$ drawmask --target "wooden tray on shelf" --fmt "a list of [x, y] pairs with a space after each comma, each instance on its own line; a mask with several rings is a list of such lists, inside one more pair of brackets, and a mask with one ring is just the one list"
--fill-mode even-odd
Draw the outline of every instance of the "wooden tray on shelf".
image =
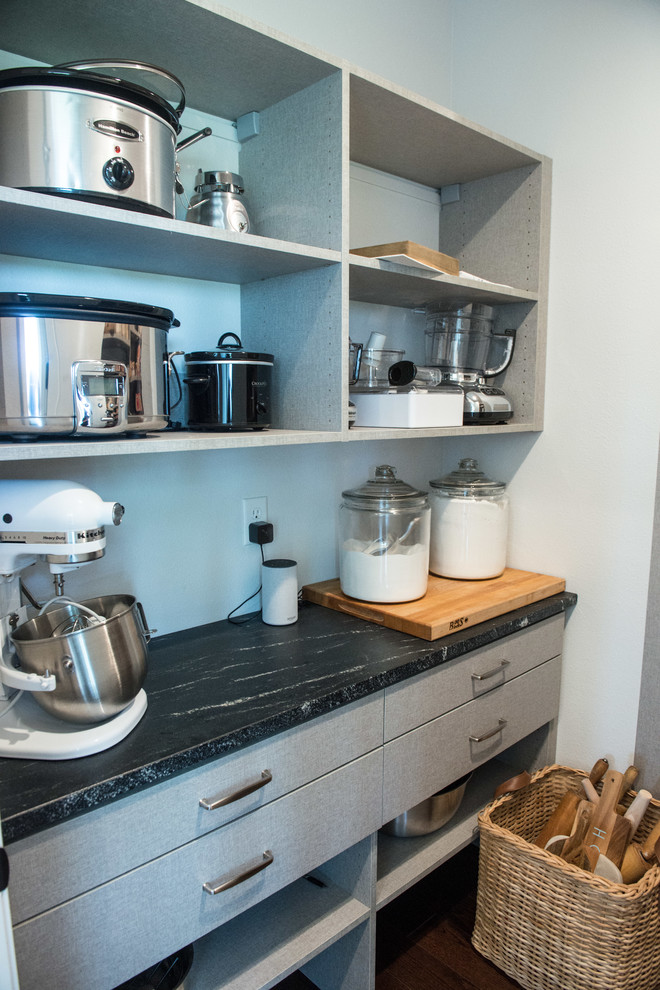
[[500, 577], [475, 581], [445, 579], [430, 574], [426, 596], [415, 601], [393, 604], [369, 603], [345, 596], [340, 589], [339, 578], [302, 586], [303, 599], [403, 632], [431, 641], [564, 591], [565, 580], [557, 577], [507, 568]]
[[459, 260], [443, 253], [408, 240], [351, 249], [350, 253], [370, 258], [381, 259], [437, 271], [455, 276], [459, 275]]

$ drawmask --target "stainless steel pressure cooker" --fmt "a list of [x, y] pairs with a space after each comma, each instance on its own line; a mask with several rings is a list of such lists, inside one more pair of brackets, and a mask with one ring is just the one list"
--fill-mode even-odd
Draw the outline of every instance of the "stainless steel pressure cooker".
[[188, 425], [191, 429], [206, 431], [241, 431], [266, 429], [270, 424], [270, 401], [273, 361], [273, 354], [244, 351], [239, 337], [232, 333], [225, 333], [218, 342], [218, 350], [187, 353], [185, 357], [187, 375], [183, 379], [188, 388]]
[[[111, 205], [167, 217], [174, 217], [177, 174], [176, 152], [212, 132], [208, 127], [176, 145], [176, 137], [181, 131], [180, 117], [185, 105], [185, 92], [179, 80], [166, 70], [149, 64], [118, 59], [69, 63], [51, 67], [23, 67], [0, 71], [0, 185], [77, 198], [99, 204]], [[147, 74], [147, 81], [157, 80], [161, 89], [173, 91], [178, 104], [126, 77]]]
[[100, 436], [165, 429], [169, 421], [169, 381], [170, 359], [167, 347], [167, 330], [180, 324], [167, 309], [132, 302], [82, 297], [21, 293], [0, 293], [0, 432], [23, 440], [55, 435]]

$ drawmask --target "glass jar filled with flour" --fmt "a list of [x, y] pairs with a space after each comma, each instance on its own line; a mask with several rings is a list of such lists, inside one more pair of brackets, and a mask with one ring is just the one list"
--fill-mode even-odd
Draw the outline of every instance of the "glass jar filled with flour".
[[430, 571], [437, 576], [460, 579], [484, 579], [500, 576], [506, 567], [509, 499], [503, 482], [493, 481], [480, 471], [476, 459], [462, 459], [457, 469], [444, 477], [431, 482], [431, 522]]
[[375, 469], [375, 477], [357, 488], [343, 492], [340, 510], [340, 588], [345, 595], [369, 602], [390, 603], [411, 601], [423, 597], [427, 591], [430, 537], [430, 506], [427, 494], [396, 478], [396, 469], [389, 465], [381, 465]]

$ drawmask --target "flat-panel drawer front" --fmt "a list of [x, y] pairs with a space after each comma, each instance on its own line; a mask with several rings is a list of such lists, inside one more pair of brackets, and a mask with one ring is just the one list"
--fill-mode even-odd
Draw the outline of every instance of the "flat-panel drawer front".
[[468, 703], [386, 744], [384, 748], [384, 773], [383, 822], [388, 822], [445, 786], [494, 757], [557, 716], [559, 702], [561, 657], [556, 657], [479, 699]]
[[[10, 900], [15, 924], [126, 872], [271, 801], [382, 745], [382, 692], [378, 693], [219, 759], [213, 763], [164, 782], [8, 846], [12, 879]], [[200, 799], [230, 800], [212, 810], [200, 806]]]
[[562, 613], [529, 628], [505, 637], [491, 645], [393, 686], [385, 689], [385, 742], [473, 699], [478, 698], [507, 683], [520, 674], [560, 654], [562, 649], [564, 618]]
[[[208, 932], [374, 832], [381, 822], [382, 748], [274, 802], [264, 808], [29, 921], [15, 926], [14, 932], [21, 990], [42, 990], [46, 987], [70, 990], [109, 990], [177, 949]], [[265, 867], [243, 881], [216, 894], [205, 892], [204, 883], [227, 882], [258, 867]]]

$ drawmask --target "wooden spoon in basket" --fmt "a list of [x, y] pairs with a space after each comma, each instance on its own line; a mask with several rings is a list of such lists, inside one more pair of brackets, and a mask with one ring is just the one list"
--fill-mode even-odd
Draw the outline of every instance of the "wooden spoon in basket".
[[565, 862], [570, 863], [590, 872], [594, 869], [585, 843], [593, 815], [594, 807], [588, 800], [581, 800], [577, 813], [574, 830], [566, 841], [560, 855]]
[[616, 866], [620, 866], [625, 849], [629, 842], [632, 824], [630, 820], [616, 814], [616, 809], [623, 780], [623, 774], [613, 770], [608, 770], [603, 779], [603, 785], [599, 801], [593, 808], [593, 814], [589, 831], [588, 845], [597, 848], [602, 855], [610, 859]]
[[[534, 845], [544, 848], [552, 837], [559, 835], [570, 835], [574, 824], [578, 808], [581, 802], [581, 795], [572, 791], [568, 790], [562, 797], [554, 811], [534, 841]], [[589, 775], [589, 779], [592, 784], [597, 784], [608, 770], [609, 764], [606, 759], [601, 758], [594, 765]]]

